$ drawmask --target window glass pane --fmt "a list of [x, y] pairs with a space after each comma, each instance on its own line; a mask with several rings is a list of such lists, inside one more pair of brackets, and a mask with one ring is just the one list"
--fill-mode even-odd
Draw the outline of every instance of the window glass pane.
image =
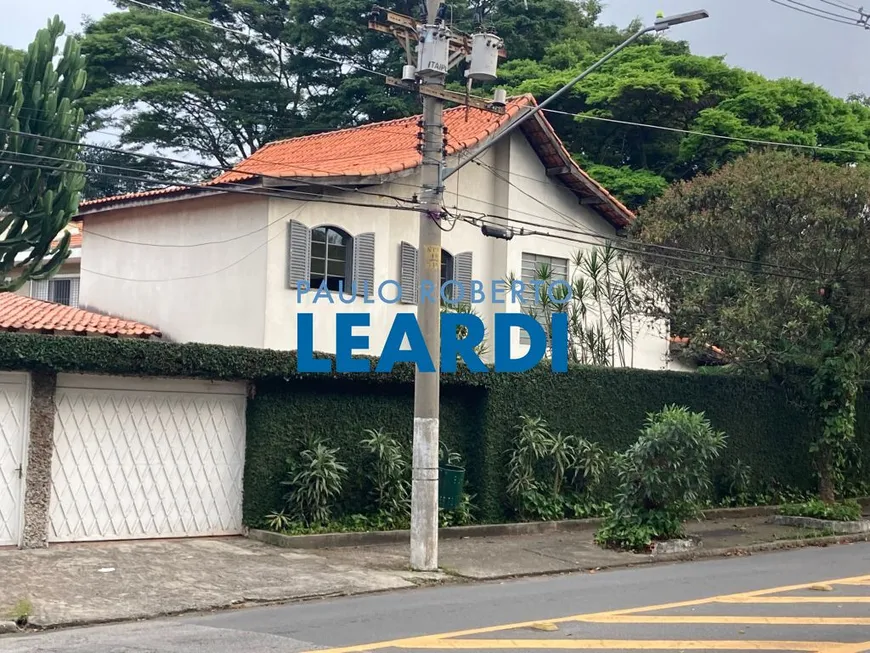
[[341, 233], [333, 229], [328, 229], [327, 232], [328, 241], [330, 246], [335, 245], [344, 245], [345, 241], [345, 236]]
[[315, 289], [319, 288], [323, 281], [323, 275], [312, 275], [310, 279], [310, 288]]
[[312, 259], [310, 273], [312, 277], [316, 275], [321, 276], [325, 275], [326, 263], [324, 259]]
[[345, 263], [342, 261], [334, 261], [330, 260], [327, 265], [327, 274], [330, 276], [336, 276], [344, 278], [345, 272]]
[[347, 252], [345, 246], [338, 246], [330, 244], [327, 250], [327, 257], [331, 260], [342, 261], [346, 260], [346, 256]]
[[51, 288], [52, 293], [51, 300], [55, 302], [67, 305], [70, 305], [71, 284], [69, 279], [63, 280], [53, 280]]
[[312, 258], [325, 258], [326, 254], [326, 244], [321, 242], [316, 242], [312, 241], [311, 246], [311, 254]]
[[322, 228], [317, 228], [312, 230], [311, 238], [313, 242], [320, 242], [325, 243], [327, 239], [325, 230]]

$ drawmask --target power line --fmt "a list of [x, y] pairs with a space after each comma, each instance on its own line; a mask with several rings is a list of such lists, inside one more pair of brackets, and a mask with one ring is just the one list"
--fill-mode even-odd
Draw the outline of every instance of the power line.
[[815, 145], [807, 145], [776, 141], [772, 141], [742, 137], [728, 136], [677, 128], [609, 118], [582, 113], [575, 113], [552, 109], [544, 109], [545, 112], [561, 115], [638, 127], [654, 129], [691, 135], [739, 142], [744, 142], [758, 145], [793, 148], [838, 153], [860, 154], [866, 156], [870, 156], [870, 150], [862, 150]]
[[[77, 172], [102, 177], [122, 179], [139, 182], [148, 181], [153, 183], [170, 184], [180, 189], [185, 188], [198, 191], [207, 191], [233, 193], [300, 200], [296, 195], [310, 196], [307, 201], [320, 203], [362, 207], [367, 208], [419, 212], [416, 207], [387, 206], [337, 200], [324, 199], [313, 193], [293, 190], [279, 191], [259, 190], [255, 188], [245, 187], [240, 184], [228, 184], [234, 186], [242, 186], [242, 188], [230, 188], [223, 186], [214, 186], [213, 189], [206, 186], [155, 179], [140, 178], [106, 173], [90, 172], [54, 166], [48, 166], [32, 163], [5, 161], [0, 164], [25, 168], [40, 169], [57, 172]], [[168, 189], [164, 188], [153, 192]]]
[[136, 0], [128, 0], [128, 1], [145, 8], [173, 15], [216, 29], [242, 36], [247, 39], [258, 40], [273, 45], [279, 45], [300, 56], [308, 56], [344, 66], [350, 66], [386, 78], [386, 74], [349, 61], [345, 61], [335, 58], [315, 53], [308, 53], [293, 46], [288, 45], [280, 41], [272, 41], [256, 34], [250, 34], [191, 16]]
[[[290, 182], [295, 181], [346, 192], [350, 191], [365, 195], [370, 195], [413, 204], [413, 200], [385, 194], [340, 186], [326, 182], [322, 182], [306, 177], [283, 177], [258, 173], [250, 173], [231, 168], [200, 163], [187, 162], [183, 160], [163, 156], [143, 154], [133, 154], [117, 148], [87, 144], [66, 139], [62, 139], [24, 132], [0, 128], [0, 133], [7, 133], [27, 138], [32, 138], [72, 145], [92, 149], [122, 154], [181, 165], [219, 171], [223, 173], [245, 174], [266, 179], [272, 179], [283, 182]], [[321, 173], [328, 174], [328, 171], [311, 168], [298, 164], [294, 164], [303, 169]], [[95, 164], [107, 167], [112, 167], [105, 164]]]
[[[166, 283], [178, 281], [190, 280], [202, 278], [219, 274], [234, 267], [242, 262], [267, 245], [283, 233], [279, 232], [268, 239], [240, 258], [225, 266], [217, 270], [211, 272], [195, 275], [162, 279], [145, 279], [129, 278], [96, 271], [81, 267], [82, 271], [99, 276], [127, 282], [146, 283]], [[301, 211], [308, 203], [307, 201], [294, 211]]]
[[818, 18], [824, 19], [833, 22], [853, 26], [859, 26], [857, 21], [853, 22], [821, 14], [815, 13], [806, 9], [801, 9], [800, 7], [789, 4], [780, 0], [771, 0], [773, 3], [804, 14]]
[[785, 0], [791, 4], [806, 8], [824, 15], [842, 19], [848, 21], [852, 19], [850, 16], [844, 16], [841, 14], [836, 13], [807, 4], [798, 0]]
[[849, 11], [853, 11], [862, 12], [862, 8], [860, 8], [845, 2], [833, 0], [819, 0], [825, 4]]
[[[574, 234], [584, 235], [598, 239], [602, 239], [617, 242], [621, 242], [613, 237], [577, 229], [576, 225], [570, 223], [571, 218], [545, 202], [533, 196], [517, 186], [514, 182], [501, 176], [490, 165], [475, 161], [478, 165], [488, 169], [498, 178], [510, 185], [520, 192], [537, 201], [544, 207], [562, 216], [569, 221], [565, 223], [569, 228], [548, 225], [527, 221], [519, 220], [515, 218], [505, 218], [516, 223], [559, 230]], [[709, 258], [720, 258], [750, 264], [759, 264], [750, 260], [707, 253], [695, 250], [642, 243], [637, 243], [643, 247], [653, 247], [659, 249], [688, 253]], [[163, 245], [133, 241], [106, 236], [102, 237], [119, 242], [135, 245], [158, 247], [172, 247], [185, 248], [233, 241], [252, 234], [247, 234], [225, 240], [194, 244], [174, 245]], [[809, 272], [806, 270], [768, 263], [760, 263], [761, 266], [801, 272]], [[64, 162], [69, 162], [69, 160], [28, 154], [22, 155]], [[104, 167], [128, 171], [139, 172], [134, 169], [109, 165]], [[488, 213], [455, 207], [458, 210], [469, 211], [489, 217]], [[172, 181], [137, 178], [142, 181], [159, 181], [163, 183], [173, 183]], [[450, 228], [446, 229], [442, 228], [443, 231], [452, 231], [455, 227], [455, 215], [454, 221]], [[284, 218], [281, 218], [252, 233], [270, 226]], [[121, 177], [129, 179], [135, 178], [125, 177], [119, 175], [107, 175], [113, 177]], [[535, 214], [527, 213], [533, 217], [544, 218]], [[342, 203], [337, 200], [329, 203]], [[511, 211], [508, 207], [499, 207]], [[103, 235], [94, 232], [98, 237]], [[293, 193], [302, 191], [289, 191]], [[445, 207], [446, 213], [453, 215], [448, 212]], [[373, 206], [371, 208], [382, 208]]]
[[[811, 277], [783, 274], [773, 271], [765, 271], [759, 270], [753, 271], [740, 267], [717, 263], [706, 263], [686, 258], [662, 254], [645, 254], [649, 256], [654, 256], [659, 259], [734, 271], [754, 275], [761, 275], [817, 283], [818, 280]], [[565, 241], [601, 247], [601, 243], [568, 236], [531, 230], [527, 231], [523, 230], [520, 236], [540, 236], [554, 238], [561, 241]], [[644, 255], [644, 253], [629, 247], [614, 245], [608, 245], [613, 250], [636, 255]], [[496, 222], [478, 218], [459, 217], [464, 220], [473, 224], [478, 221], [499, 226], [503, 226]]]

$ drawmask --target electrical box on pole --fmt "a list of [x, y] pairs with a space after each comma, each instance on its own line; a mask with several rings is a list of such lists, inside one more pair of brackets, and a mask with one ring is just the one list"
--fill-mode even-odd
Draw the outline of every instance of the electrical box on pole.
[[[444, 82], [451, 68], [463, 61], [469, 62], [468, 87], [475, 80], [495, 80], [498, 59], [503, 53], [501, 41], [493, 34], [481, 34], [471, 37], [454, 31], [444, 21], [447, 6], [442, 0], [426, 0], [426, 21], [423, 25], [410, 18], [375, 5], [369, 17], [369, 29], [394, 36], [403, 47], [406, 59], [401, 78], [386, 77], [387, 84], [419, 93], [423, 98], [423, 115], [419, 123], [420, 185], [419, 276], [420, 282], [440, 286], [441, 221], [444, 214], [444, 174], [448, 142], [443, 117], [444, 101], [466, 106], [466, 120], [470, 106], [497, 114], [505, 114], [504, 92], [497, 93], [494, 102], [447, 90]], [[411, 529], [410, 556], [411, 568], [418, 571], [438, 570], [438, 468], [440, 396], [440, 375], [438, 371], [424, 371], [417, 368], [415, 376], [411, 503]], [[440, 352], [440, 303], [421, 301], [417, 308], [418, 324], [429, 352]], [[513, 236], [505, 232], [502, 237]]]
[[501, 40], [495, 34], [480, 33], [472, 35], [472, 50], [469, 59], [469, 67], [466, 73], [467, 78], [477, 81], [492, 81], [497, 79], [497, 70], [499, 54], [502, 44]]
[[425, 25], [421, 31], [417, 50], [418, 54], [417, 73], [422, 76], [431, 75], [446, 75], [449, 69], [450, 49], [450, 32], [446, 27], [438, 25]]

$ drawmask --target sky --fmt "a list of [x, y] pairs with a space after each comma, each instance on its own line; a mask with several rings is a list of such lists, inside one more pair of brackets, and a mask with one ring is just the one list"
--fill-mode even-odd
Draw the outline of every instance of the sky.
[[[798, 78], [821, 85], [836, 95], [845, 96], [853, 92], [870, 93], [870, 67], [861, 64], [870, 55], [870, 31], [802, 14], [768, 0], [606, 0], [603, 21], [624, 26], [637, 16], [652, 20], [658, 10], [670, 14], [705, 8], [711, 15], [708, 20], [672, 28], [670, 38], [688, 40], [694, 52], [704, 55], [725, 55], [729, 64], [755, 71], [772, 78], [787, 77]], [[3, 19], [0, 23], [0, 43], [21, 48], [28, 44], [37, 30], [54, 14], [59, 14], [71, 32], [79, 30], [83, 14], [97, 17], [115, 8], [108, 0], [0, 0]], [[802, 2], [837, 13], [847, 13], [819, 0], [802, 0]], [[859, 5], [861, 0], [836, 0], [837, 5]]]

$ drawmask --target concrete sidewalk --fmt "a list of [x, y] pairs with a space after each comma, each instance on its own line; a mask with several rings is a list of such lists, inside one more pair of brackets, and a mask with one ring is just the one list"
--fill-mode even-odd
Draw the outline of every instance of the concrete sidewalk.
[[[593, 543], [593, 529], [574, 532], [556, 532], [534, 535], [468, 538], [442, 541], [439, 552], [443, 573], [415, 573], [408, 570], [408, 546], [395, 544], [347, 548], [294, 550], [267, 545], [241, 537], [65, 545], [56, 545], [44, 550], [0, 550], [0, 631], [15, 607], [26, 612], [30, 627], [53, 627], [147, 618], [167, 614], [218, 609], [244, 605], [412, 588], [418, 585], [601, 569], [656, 562], [651, 556], [602, 550]], [[733, 555], [754, 547], [777, 548], [795, 546], [809, 533], [791, 527], [767, 525], [765, 517], [698, 522], [689, 526], [689, 532], [703, 537], [702, 555]], [[870, 539], [857, 536], [850, 538], [827, 538], [827, 542]]]

